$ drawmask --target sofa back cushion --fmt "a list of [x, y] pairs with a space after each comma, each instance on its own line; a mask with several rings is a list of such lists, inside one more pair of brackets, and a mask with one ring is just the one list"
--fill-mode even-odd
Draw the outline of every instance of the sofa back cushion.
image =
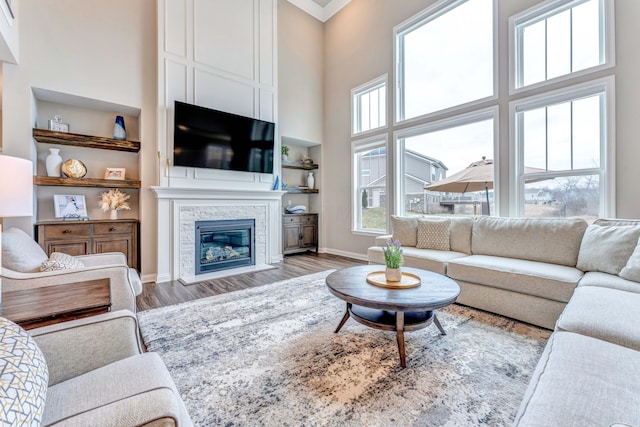
[[583, 235], [587, 227], [587, 223], [581, 219], [537, 219], [486, 217], [479, 217], [474, 221], [472, 233], [472, 254], [506, 257], [550, 263], [575, 267], [577, 262], [578, 256]]
[[451, 217], [450, 240], [450, 246], [452, 251], [463, 253], [470, 255], [472, 252], [471, 245], [472, 227], [474, 221], [472, 217]]
[[28, 235], [23, 231], [17, 228], [10, 228], [2, 233], [2, 266], [10, 270], [24, 273], [35, 272], [39, 272], [42, 264], [49, 259], [43, 249]]
[[392, 232], [392, 237], [393, 241], [399, 241], [402, 246], [416, 247], [417, 243], [417, 231], [418, 221], [417, 217], [402, 217], [393, 215], [391, 218]]
[[626, 265], [638, 243], [640, 236], [640, 226], [626, 225], [610, 225], [605, 226], [593, 224], [587, 228], [581, 246], [577, 264], [577, 268], [583, 271], [598, 271], [618, 275]]
[[43, 354], [33, 339], [19, 326], [5, 318], [0, 317], [0, 383], [4, 386], [0, 387], [0, 425], [7, 426], [39, 426], [44, 410], [48, 381], [48, 368]]

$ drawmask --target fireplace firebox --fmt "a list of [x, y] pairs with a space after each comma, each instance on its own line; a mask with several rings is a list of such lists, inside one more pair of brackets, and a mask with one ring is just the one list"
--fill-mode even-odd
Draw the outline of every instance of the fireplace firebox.
[[255, 265], [255, 219], [242, 219], [240, 220], [227, 220], [197, 221], [195, 225], [195, 242], [196, 246], [195, 267], [195, 274], [202, 274], [222, 270], [247, 266]]

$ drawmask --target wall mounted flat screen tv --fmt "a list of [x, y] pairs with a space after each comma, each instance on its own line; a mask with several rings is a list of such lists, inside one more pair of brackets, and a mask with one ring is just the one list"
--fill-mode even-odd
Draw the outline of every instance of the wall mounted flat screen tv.
[[185, 103], [175, 100], [175, 115], [173, 165], [191, 167], [263, 173], [273, 173], [274, 139], [275, 123], [256, 119]]

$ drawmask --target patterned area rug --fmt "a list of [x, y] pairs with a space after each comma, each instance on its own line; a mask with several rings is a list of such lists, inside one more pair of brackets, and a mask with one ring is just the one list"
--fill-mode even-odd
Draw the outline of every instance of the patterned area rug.
[[447, 335], [440, 336], [434, 324], [423, 330], [406, 333], [407, 369], [400, 368], [395, 333], [368, 328], [350, 319], [338, 334], [333, 333], [345, 310], [345, 303], [329, 293], [324, 282], [328, 271], [259, 287], [138, 313], [141, 331], [149, 350], [158, 352], [168, 367], [195, 424], [199, 426], [225, 425], [254, 426], [434, 426], [511, 425], [531, 375], [550, 332], [455, 304], [437, 313]]

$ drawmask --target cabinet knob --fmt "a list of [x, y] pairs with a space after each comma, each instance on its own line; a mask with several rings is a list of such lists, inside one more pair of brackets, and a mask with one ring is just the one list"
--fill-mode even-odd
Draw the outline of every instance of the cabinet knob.
[[116, 228], [114, 227], [112, 227], [108, 230], [111, 232], [117, 231], [116, 230]]
[[65, 229], [64, 231], [63, 229], [63, 233], [67, 234], [73, 232], [69, 229]]

